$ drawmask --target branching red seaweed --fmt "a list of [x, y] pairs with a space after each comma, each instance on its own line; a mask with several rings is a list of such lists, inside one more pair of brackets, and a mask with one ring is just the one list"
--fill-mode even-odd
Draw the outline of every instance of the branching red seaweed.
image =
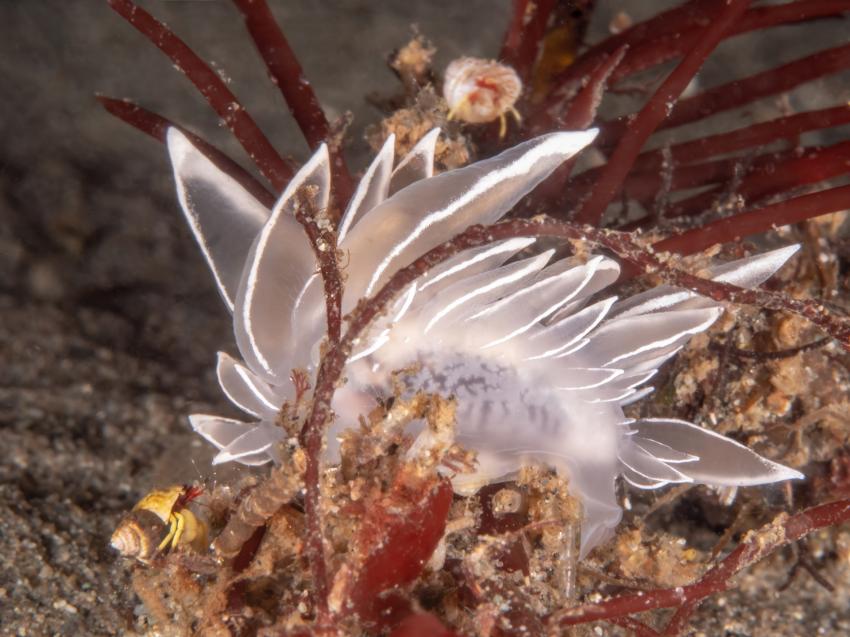
[[[628, 45], [623, 45], [604, 60], [588, 79], [587, 83], [571, 102], [567, 111], [556, 127], [566, 130], [585, 130], [592, 125], [605, 90], [611, 73], [622, 60]], [[533, 210], [539, 208], [542, 203], [557, 200], [565, 188], [575, 164], [575, 158], [567, 161], [536, 189], [527, 208]], [[552, 126], [552, 121], [546, 123]]]
[[[305, 426], [302, 432], [302, 443], [306, 451], [305, 486], [305, 508], [307, 516], [308, 538], [305, 551], [312, 571], [320, 625], [327, 622], [329, 585], [324, 543], [325, 535], [321, 507], [321, 451], [324, 439], [324, 430], [320, 427]], [[323, 211], [314, 210], [308, 203], [296, 212], [296, 218], [302, 225], [313, 247], [314, 253], [319, 264], [324, 287], [328, 341], [329, 348], [337, 349], [340, 338], [341, 319], [342, 281], [337, 261], [336, 236], [332, 231], [320, 228], [315, 216]]]
[[340, 146], [332, 137], [331, 129], [317, 97], [285, 35], [277, 23], [265, 0], [233, 0], [245, 19], [246, 27], [266, 66], [273, 83], [277, 86], [310, 147], [313, 151], [323, 142], [328, 143], [331, 154], [334, 191], [340, 208], [346, 204], [350, 196], [353, 186]]
[[[751, 8], [733, 24], [723, 39], [736, 35], [781, 25], [832, 16], [850, 10], [850, 3], [846, 0], [800, 0], [777, 6]], [[643, 47], [634, 46], [624, 64], [615, 72], [612, 82], [615, 82], [625, 77], [652, 67], [684, 54], [694, 46], [702, 26], [696, 24], [694, 27], [649, 40]]]
[[[772, 161], [768, 158], [760, 158], [738, 181], [734, 189], [734, 196], [737, 201], [750, 207], [759, 203], [767, 198], [794, 191], [799, 191], [807, 186], [838, 177], [850, 173], [850, 142], [843, 142], [826, 148], [807, 148], [798, 156], [792, 156], [781, 161]], [[712, 208], [718, 196], [724, 194], [722, 184], [714, 188], [677, 202], [668, 210], [667, 217], [698, 215]]]
[[[850, 45], [843, 45], [823, 50], [814, 54], [754, 75], [711, 88], [691, 97], [679, 100], [672, 112], [661, 125], [662, 129], [671, 128], [694, 122], [721, 112], [746, 105], [760, 99], [791, 90], [803, 83], [846, 69], [850, 64]], [[627, 122], [606, 122], [601, 142], [605, 143], [618, 138], [627, 127]]]
[[293, 174], [292, 168], [276, 151], [250, 115], [218, 75], [179, 38], [163, 24], [129, 0], [108, 0], [110, 6], [170, 58], [177, 68], [189, 78], [241, 144], [260, 171], [269, 181], [277, 193], [282, 192]]
[[576, 625], [595, 621], [626, 617], [638, 613], [660, 608], [677, 608], [688, 605], [691, 611], [700, 600], [727, 589], [732, 585], [731, 578], [741, 570], [759, 561], [779, 548], [801, 539], [812, 532], [850, 520], [850, 499], [845, 499], [810, 508], [792, 516], [782, 514], [764, 527], [747, 535], [742, 543], [694, 584], [673, 589], [656, 589], [633, 594], [626, 594], [602, 602], [584, 604], [562, 611], [549, 620], [561, 626]]
[[355, 613], [364, 621], [391, 626], [393, 600], [381, 595], [396, 587], [409, 584], [417, 578], [442, 537], [452, 498], [452, 488], [446, 480], [434, 478], [418, 478], [408, 473], [397, 478], [389, 493], [379, 499], [369, 502], [355, 539], [351, 558], [337, 575], [335, 591], [340, 596], [338, 612], [345, 614]]
[[[622, 45], [629, 45], [631, 49], [628, 62], [615, 75], [614, 81], [680, 56], [690, 49], [717, 9], [717, 3], [712, 0], [691, 0], [634, 26], [620, 34], [606, 39], [591, 48], [574, 64], [567, 68], [557, 79], [561, 86], [569, 86], [581, 81], [598, 65], [602, 57]], [[838, 15], [850, 10], [850, 3], [846, 0], [800, 0], [779, 6], [749, 9], [724, 37], [729, 37], [750, 31], [791, 23]], [[793, 77], [813, 79], [816, 66], [801, 73], [794, 73], [797, 69], [787, 69], [789, 87], [797, 86], [802, 80], [793, 81]], [[616, 139], [622, 132], [624, 125], [620, 123], [616, 127], [606, 139]], [[542, 112], [556, 104], [556, 100], [552, 98], [538, 112]], [[718, 111], [708, 110], [688, 121], [693, 121]], [[669, 123], [665, 126], [679, 125], [683, 122]], [[776, 74], [774, 81], [781, 81], [781, 76]], [[775, 94], [779, 89], [768, 94]]]
[[177, 127], [220, 169], [235, 179], [259, 201], [269, 208], [273, 206], [276, 199], [257, 179], [228, 156], [200, 137], [178, 126], [169, 120], [128, 100], [121, 100], [99, 95], [95, 97], [109, 113], [159, 141], [165, 144], [167, 129], [171, 127]]
[[620, 141], [595, 185], [587, 201], [580, 207], [575, 216], [576, 222], [598, 224], [607, 206], [619, 192], [624, 180], [645, 142], [669, 113], [676, 100], [702, 65], [705, 59], [748, 6], [750, 0], [730, 0], [701, 35], [700, 39], [647, 102]]
[[556, 81], [565, 87], [580, 82], [586, 77], [611, 53], [622, 46], [635, 46], [662, 36], [675, 33], [698, 24], [705, 24], [706, 18], [716, 9], [717, 3], [713, 0], [691, 0], [679, 6], [670, 9], [633, 26], [619, 34], [606, 38], [586, 51], [576, 62], [563, 71]]
[[505, 36], [499, 59], [514, 68], [524, 83], [528, 82], [533, 66], [538, 54], [541, 40], [545, 32], [546, 25], [555, 4], [555, 0], [514, 0], [512, 18]]
[[[835, 107], [800, 113], [745, 127], [728, 132], [669, 146], [670, 158], [678, 164], [691, 163], [704, 160], [714, 156], [766, 145], [778, 140], [792, 139], [805, 132], [839, 126], [850, 123], [850, 106], [843, 105]], [[640, 154], [634, 165], [634, 169], [648, 172], [660, 169], [662, 162], [661, 150], [654, 150]]]
[[343, 286], [342, 279], [337, 261], [337, 245], [335, 233], [327, 228], [328, 222], [321, 225], [317, 220], [317, 213], [307, 201], [303, 206], [296, 211], [295, 217], [302, 225], [310, 241], [319, 266], [323, 282], [326, 305], [327, 332], [329, 344], [334, 345], [339, 341], [341, 330], [341, 303]]
[[421, 612], [410, 615], [401, 621], [395, 628], [390, 635], [390, 637], [459, 637], [459, 635], [445, 627], [436, 616], [430, 613], [423, 613]]
[[800, 222], [818, 215], [850, 209], [850, 186], [842, 186], [790, 199], [755, 210], [739, 213], [731, 217], [720, 219], [700, 227], [660, 241], [652, 246], [659, 251], [668, 251], [683, 254], [693, 254], [714, 245], [738, 240], [743, 237], [754, 235], [781, 226]]

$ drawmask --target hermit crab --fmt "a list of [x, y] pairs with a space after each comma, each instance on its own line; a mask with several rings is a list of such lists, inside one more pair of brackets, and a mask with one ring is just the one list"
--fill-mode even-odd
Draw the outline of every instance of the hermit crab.
[[[405, 382], [410, 389], [441, 394], [457, 399], [457, 441], [478, 455], [474, 473], [452, 476], [454, 490], [465, 493], [512, 475], [526, 462], [547, 465], [568, 478], [572, 494], [582, 502], [581, 550], [583, 554], [610, 535], [622, 515], [614, 489], [618, 475], [637, 488], [653, 489], [672, 483], [699, 483], [718, 486], [754, 485], [802, 477], [798, 472], [762, 457], [740, 443], [690, 423], [671, 419], [628, 420], [622, 407], [653, 391], [645, 383], [694, 336], [710, 327], [724, 311], [720, 304], [687, 290], [663, 285], [623, 300], [603, 293], [620, 275], [619, 263], [603, 255], [555, 259], [532, 238], [512, 238], [462, 252], [415, 281], [359, 342], [347, 363], [345, 384], [336, 392], [332, 408], [337, 416], [327, 435], [326, 463], [338, 459], [338, 435], [389, 393], [394, 371], [409, 369]], [[282, 403], [293, 399], [292, 369], [315, 373], [325, 326], [324, 294], [314, 252], [293, 212], [306, 191], [318, 210], [330, 205], [330, 153], [323, 144], [294, 177], [271, 211], [219, 168], [180, 131], [172, 127], [167, 137], [180, 203], [232, 318], [241, 361], [219, 352], [217, 372], [222, 391], [249, 417], [249, 423], [201, 413], [189, 417], [193, 429], [219, 449], [213, 463], [236, 462], [254, 466], [278, 460], [277, 446], [287, 434], [275, 423]], [[432, 163], [439, 130], [433, 130], [396, 163], [393, 136], [389, 137], [361, 180], [337, 227], [338, 249], [345, 255], [343, 315], [375, 292], [400, 268], [473, 224], [495, 222], [558, 167], [593, 141], [596, 131], [560, 132], [534, 138], [488, 159], [434, 176]], [[707, 277], [745, 287], [760, 285], [797, 250], [792, 246], [711, 268]]]
[[183, 545], [188, 545], [199, 551], [205, 550], [207, 542], [207, 523], [188, 508], [189, 503], [201, 495], [201, 489], [195, 486], [183, 485], [175, 485], [162, 489], [155, 489], [146, 494], [121, 521], [111, 537], [110, 545], [123, 556], [135, 558], [144, 563], [148, 563], [159, 553], [169, 548], [173, 549]]

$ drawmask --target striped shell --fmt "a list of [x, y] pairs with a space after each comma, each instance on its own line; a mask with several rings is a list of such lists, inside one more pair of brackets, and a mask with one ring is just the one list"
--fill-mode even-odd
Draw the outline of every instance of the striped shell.
[[110, 541], [110, 546], [125, 557], [137, 559], [142, 562], [147, 563], [155, 554], [160, 541], [165, 533], [166, 525], [153, 511], [134, 509], [123, 518], [112, 535]]
[[[619, 276], [619, 264], [604, 255], [553, 261], [553, 251], [537, 248], [535, 239], [511, 239], [461, 253], [415, 282], [361, 341], [346, 365], [347, 383], [335, 395], [333, 408], [338, 417], [328, 436], [328, 462], [337, 458], [337, 435], [374, 406], [376, 398], [391, 394], [391, 372], [416, 365], [419, 371], [408, 381], [416, 388], [458, 398], [458, 441], [478, 453], [477, 472], [452, 479], [456, 490], [467, 492], [510, 475], [527, 462], [544, 463], [569, 477], [571, 490], [583, 502], [582, 553], [609, 535], [622, 514], [614, 491], [617, 475], [639, 488], [653, 489], [671, 483], [699, 483], [721, 486], [753, 485], [800, 477], [799, 473], [761, 457], [743, 445], [690, 423], [669, 419], [627, 420], [622, 407], [653, 390], [644, 383], [695, 334], [705, 331], [724, 311], [716, 302], [666, 285], [623, 300], [603, 293]], [[200, 414], [189, 417], [193, 428], [220, 450], [214, 461], [257, 465], [277, 460], [276, 445], [285, 434], [275, 423], [281, 402], [294, 397], [289, 371], [301, 367], [314, 374], [325, 324], [323, 291], [314, 256], [302, 228], [293, 215], [294, 194], [306, 185], [314, 188], [320, 208], [329, 205], [331, 160], [323, 145], [297, 174], [271, 211], [263, 206], [230, 177], [218, 169], [176, 129], [169, 130], [168, 142], [181, 204], [234, 321], [234, 331], [242, 361], [220, 352], [217, 379], [230, 400], [248, 415], [250, 422]], [[436, 130], [427, 135], [396, 164], [391, 136], [366, 171], [338, 227], [339, 247], [348, 256], [342, 311], [347, 314], [361, 298], [374, 294], [394, 272], [471, 225], [497, 221], [554, 170], [593, 140], [596, 131], [555, 133], [535, 138], [492, 158], [432, 177]], [[797, 250], [793, 246], [713, 268], [707, 276], [743, 287], [759, 286]]]
[[519, 97], [522, 89], [522, 83], [516, 72], [510, 67], [491, 60], [468, 57], [453, 60], [446, 69], [444, 77], [443, 93], [452, 116], [469, 123], [489, 123], [502, 117], [512, 108]]

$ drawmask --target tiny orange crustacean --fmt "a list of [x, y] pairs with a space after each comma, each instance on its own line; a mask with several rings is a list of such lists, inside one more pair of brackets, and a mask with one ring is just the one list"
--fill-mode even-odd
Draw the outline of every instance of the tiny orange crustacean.
[[185, 485], [176, 485], [163, 489], [153, 490], [143, 497], [121, 521], [112, 535], [110, 545], [125, 557], [133, 557], [144, 563], [149, 563], [154, 556], [169, 547], [173, 549], [181, 545], [189, 545], [198, 550], [203, 550], [207, 544], [207, 524], [188, 508], [188, 503], [199, 497], [203, 491], [200, 487]]
[[522, 120], [514, 105], [522, 92], [522, 83], [516, 71], [511, 67], [492, 60], [469, 57], [462, 57], [451, 62], [445, 71], [443, 93], [449, 108], [449, 119], [456, 119], [470, 123], [488, 123], [498, 119], [500, 123], [500, 138], [504, 137], [507, 131], [506, 114], [510, 113], [518, 123]]

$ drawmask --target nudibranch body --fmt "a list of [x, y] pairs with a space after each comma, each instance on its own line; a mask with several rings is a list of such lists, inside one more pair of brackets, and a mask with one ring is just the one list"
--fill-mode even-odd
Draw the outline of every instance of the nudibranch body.
[[[453, 478], [455, 489], [466, 492], [515, 473], [525, 462], [548, 464], [569, 478], [571, 490], [583, 504], [582, 553], [607, 537], [622, 515], [614, 492], [617, 475], [639, 488], [653, 489], [671, 483], [699, 483], [721, 486], [755, 485], [803, 476], [797, 472], [766, 459], [741, 444], [690, 423], [664, 419], [627, 420], [622, 407], [652, 391], [644, 383], [694, 335], [707, 329], [724, 310], [716, 303], [686, 290], [663, 286], [623, 300], [599, 295], [619, 277], [619, 264], [603, 256], [554, 260], [552, 251], [535, 250], [535, 240], [522, 237], [462, 252], [416, 281], [358, 345], [346, 368], [347, 384], [336, 393], [333, 406], [338, 417], [328, 436], [328, 461], [335, 460], [337, 435], [375, 405], [375, 398], [389, 394], [393, 371], [414, 368], [407, 380], [416, 389], [457, 397], [459, 442], [478, 453], [476, 473]], [[320, 209], [329, 203], [330, 176], [328, 151], [323, 145], [296, 175], [271, 212], [213, 164], [176, 129], [169, 130], [168, 143], [182, 207], [233, 318], [236, 341], [244, 363], [220, 352], [217, 377], [228, 398], [254, 420], [249, 423], [208, 415], [190, 416], [193, 428], [220, 450], [214, 461], [256, 465], [276, 460], [276, 445], [285, 434], [275, 423], [280, 406], [293, 395], [289, 372], [298, 367], [314, 373], [325, 328], [323, 287], [306, 233], [293, 216], [297, 193], [308, 187]], [[595, 131], [554, 133], [529, 140], [494, 157], [433, 177], [435, 129], [395, 165], [392, 138], [388, 139], [360, 182], [338, 227], [339, 247], [347, 256], [343, 314], [376, 291], [399, 269], [473, 224], [497, 221], [556, 168], [594, 140]], [[794, 246], [712, 268], [708, 277], [750, 288], [767, 279], [797, 250]]]

